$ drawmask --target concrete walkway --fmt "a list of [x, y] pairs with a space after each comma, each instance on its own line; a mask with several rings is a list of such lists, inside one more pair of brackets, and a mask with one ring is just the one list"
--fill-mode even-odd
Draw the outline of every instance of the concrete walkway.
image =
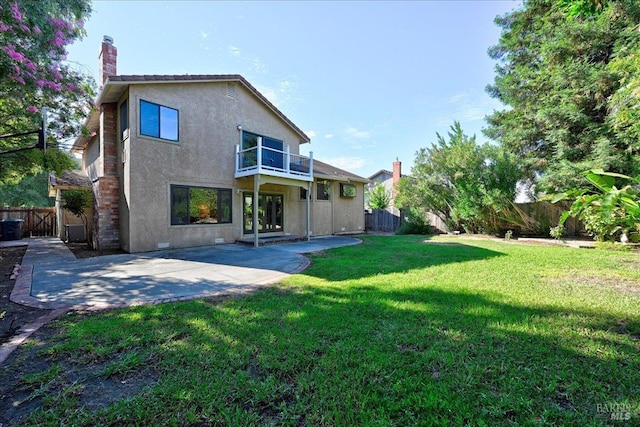
[[28, 246], [10, 300], [24, 305], [52, 310], [33, 322], [24, 326], [7, 342], [0, 346], [0, 365], [30, 336], [45, 324], [74, 308], [93, 311], [102, 309], [185, 300], [202, 297], [242, 294], [256, 289], [260, 286], [275, 283], [291, 274], [300, 272], [310, 264], [302, 254], [343, 246], [358, 244], [360, 240], [354, 238], [330, 236], [315, 238], [308, 242], [288, 243], [257, 248], [234, 244], [164, 251], [141, 254], [128, 254], [96, 257], [78, 260], [62, 241], [57, 238], [30, 238], [17, 241], [0, 242], [0, 247]]
[[329, 236], [314, 238], [308, 242], [286, 243], [255, 248], [237, 244], [220, 245], [194, 248], [165, 250], [140, 254], [111, 255], [77, 260], [62, 241], [56, 238], [27, 238], [28, 247], [22, 262], [22, 267], [11, 296], [12, 301], [29, 306], [50, 309], [60, 309], [78, 306], [97, 309], [182, 300], [210, 296], [241, 294], [251, 291], [260, 286], [275, 283], [290, 275], [301, 271], [308, 266], [309, 260], [302, 254], [361, 243], [357, 238]]

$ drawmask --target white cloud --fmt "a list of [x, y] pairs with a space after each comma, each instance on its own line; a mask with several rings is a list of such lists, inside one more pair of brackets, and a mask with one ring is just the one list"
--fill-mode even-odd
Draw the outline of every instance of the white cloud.
[[354, 139], [366, 139], [370, 137], [371, 133], [368, 131], [360, 130], [354, 127], [348, 127], [345, 131], [345, 136], [346, 134], [347, 138]]
[[366, 162], [365, 158], [355, 157], [350, 157], [343, 156], [339, 157], [335, 157], [322, 160], [332, 165], [333, 166], [349, 171], [357, 170], [365, 166]]
[[259, 59], [255, 57], [252, 61], [253, 67], [255, 71], [259, 73], [263, 73], [263, 74], [268, 72], [268, 68], [266, 64]]
[[228, 47], [230, 54], [235, 57], [240, 57], [241, 55], [241, 49], [237, 47], [232, 45]]
[[293, 81], [289, 79], [283, 79], [275, 84], [275, 86], [268, 86], [256, 85], [256, 87], [266, 98], [280, 109], [284, 109], [287, 105], [293, 101], [298, 101], [299, 99], [296, 93], [297, 84]]
[[201, 34], [201, 38], [203, 39], [207, 39], [209, 37], [209, 33], [205, 32], [206, 31], [201, 31], [200, 34]]
[[309, 131], [305, 131], [305, 133], [309, 138], [313, 138], [317, 136], [317, 134], [316, 132], [312, 130], [307, 130]]
[[332, 134], [326, 134], [323, 136], [327, 139], [330, 139], [334, 137], [334, 135]]
[[427, 113], [430, 117], [430, 122], [439, 127], [452, 125], [454, 121], [458, 121], [463, 125], [469, 122], [475, 122], [484, 120], [485, 116], [502, 107], [500, 102], [490, 97], [486, 93], [478, 91], [463, 91], [452, 95], [445, 99], [445, 101]]

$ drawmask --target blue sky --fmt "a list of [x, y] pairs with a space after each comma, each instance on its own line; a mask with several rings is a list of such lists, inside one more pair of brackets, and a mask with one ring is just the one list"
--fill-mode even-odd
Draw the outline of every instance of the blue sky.
[[302, 147], [303, 154], [313, 151], [314, 157], [366, 177], [382, 169], [390, 169], [396, 157], [403, 162], [403, 173], [409, 173], [417, 150], [435, 143], [437, 133], [446, 134], [454, 120], [459, 121], [467, 134], [476, 134], [480, 143], [486, 140], [482, 133], [485, 115], [503, 107], [485, 93], [485, 86], [493, 81], [495, 63], [487, 56], [487, 49], [497, 43], [500, 32], [493, 20], [519, 6], [521, 1], [342, 1], [231, 2], [197, 1], [94, 1], [92, 16], [85, 26], [88, 33], [84, 40], [69, 47], [69, 60], [92, 73], [97, 81], [98, 51], [103, 35], [111, 35], [118, 50], [118, 74], [241, 74], [312, 138], [312, 143]]

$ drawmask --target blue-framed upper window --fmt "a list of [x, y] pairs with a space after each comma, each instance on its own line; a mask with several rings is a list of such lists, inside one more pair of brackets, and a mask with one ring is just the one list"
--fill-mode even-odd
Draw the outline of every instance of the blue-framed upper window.
[[179, 115], [178, 110], [143, 100], [140, 100], [140, 134], [171, 141], [178, 141]]

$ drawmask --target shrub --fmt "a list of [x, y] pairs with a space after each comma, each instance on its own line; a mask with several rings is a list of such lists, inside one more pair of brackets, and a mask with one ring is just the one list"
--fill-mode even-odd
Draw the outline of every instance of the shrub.
[[424, 235], [433, 234], [433, 230], [428, 220], [423, 219], [418, 216], [412, 216], [410, 215], [403, 220], [400, 226], [396, 231], [396, 235], [419, 234]]

